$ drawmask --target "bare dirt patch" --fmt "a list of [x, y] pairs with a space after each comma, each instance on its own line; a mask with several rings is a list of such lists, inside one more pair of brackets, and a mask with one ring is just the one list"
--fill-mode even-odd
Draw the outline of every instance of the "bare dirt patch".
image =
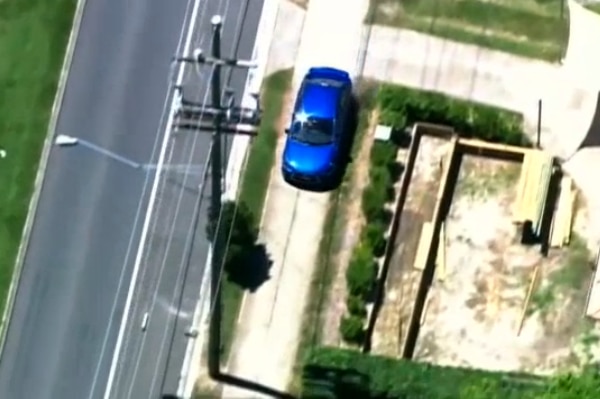
[[364, 222], [361, 207], [362, 193], [368, 183], [370, 154], [373, 142], [373, 135], [378, 119], [378, 111], [376, 110], [370, 116], [367, 130], [363, 136], [359, 147], [360, 149], [352, 164], [352, 175], [348, 193], [344, 194], [344, 205], [341, 210], [344, 220], [344, 230], [339, 250], [334, 259], [335, 274], [332, 283], [325, 312], [324, 328], [322, 339], [324, 345], [341, 345], [341, 339], [338, 326], [341, 318], [346, 313], [346, 288], [345, 273], [351, 257], [353, 248], [357, 245]]
[[[512, 223], [511, 208], [515, 198], [519, 166], [508, 163], [464, 156], [450, 213], [446, 221], [446, 253], [445, 278], [441, 281], [436, 279], [429, 293], [429, 298], [416, 349], [416, 358], [438, 364], [508, 371], [524, 371], [544, 374], [552, 372], [558, 368], [577, 366], [580, 360], [572, 348], [586, 339], [590, 344], [590, 324], [582, 319], [586, 291], [591, 273], [589, 261], [590, 256], [584, 244], [576, 237], [569, 248], [552, 250], [547, 258], [542, 257], [538, 246], [522, 246], [520, 230]], [[532, 298], [522, 330], [518, 336], [518, 330], [530, 278], [536, 264], [541, 267], [542, 279]]]
[[[437, 191], [441, 175], [440, 161], [447, 153], [449, 143], [445, 140], [423, 136], [418, 151], [414, 169], [408, 191], [405, 205], [400, 218], [400, 224], [395, 243], [395, 247], [386, 282], [386, 297], [377, 319], [372, 341], [373, 345], [372, 349], [374, 353], [392, 356], [398, 355], [412, 309], [417, 287], [422, 273], [413, 267], [423, 224], [431, 219], [436, 200]], [[400, 150], [397, 159], [404, 164], [408, 154], [408, 150]]]

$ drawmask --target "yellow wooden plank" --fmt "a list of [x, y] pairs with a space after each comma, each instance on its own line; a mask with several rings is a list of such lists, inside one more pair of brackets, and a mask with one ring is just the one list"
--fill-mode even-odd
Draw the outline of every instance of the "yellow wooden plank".
[[532, 221], [532, 216], [535, 210], [537, 199], [537, 195], [539, 184], [543, 170], [543, 166], [541, 152], [536, 151], [532, 154], [533, 158], [530, 166], [528, 180], [525, 190], [522, 213], [522, 217], [523, 221], [528, 220]]
[[548, 184], [553, 172], [552, 158], [543, 153], [540, 160], [541, 162], [540, 177], [536, 181], [534, 195], [535, 200], [532, 206], [530, 217], [528, 219], [532, 221], [533, 225], [536, 230], [542, 215], [543, 209], [545, 205], [548, 192]]
[[524, 159], [520, 171], [520, 173], [515, 200], [512, 206], [513, 222], [522, 222], [521, 213], [524, 193], [527, 182], [528, 175], [532, 157], [531, 156], [531, 152], [527, 151], [524, 155]]
[[525, 175], [522, 192], [520, 198], [519, 203], [518, 218], [520, 222], [524, 221], [527, 210], [528, 204], [529, 188], [531, 184], [532, 180], [532, 176], [535, 172], [536, 165], [537, 151], [531, 151], [527, 154], [529, 159], [525, 171], [524, 170]]
[[532, 184], [537, 177], [539, 165], [538, 159], [539, 155], [538, 151], [531, 151], [529, 156], [530, 158], [529, 164], [527, 168], [527, 176], [525, 180], [525, 185], [523, 188], [523, 193], [521, 199], [521, 207], [519, 216], [522, 222], [526, 220], [527, 216], [528, 210], [530, 206], [531, 197], [530, 193]]
[[556, 248], [562, 246], [564, 238], [562, 234], [561, 221], [561, 214], [558, 208], [553, 216], [551, 224], [550, 239], [550, 248]]
[[446, 239], [445, 224], [443, 221], [440, 226], [439, 242], [438, 246], [436, 268], [435, 275], [438, 281], [444, 281], [446, 274]]
[[432, 223], [429, 221], [423, 224], [421, 231], [421, 233], [414, 264], [414, 268], [418, 270], [424, 270], [427, 256], [428, 249], [431, 242], [432, 232]]

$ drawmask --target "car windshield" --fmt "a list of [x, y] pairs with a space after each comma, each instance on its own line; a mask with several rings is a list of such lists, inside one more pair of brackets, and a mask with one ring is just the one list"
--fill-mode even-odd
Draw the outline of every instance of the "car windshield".
[[333, 123], [331, 119], [315, 118], [309, 118], [304, 121], [296, 120], [295, 119], [290, 130], [290, 134], [293, 139], [297, 141], [313, 145], [323, 145], [333, 143]]

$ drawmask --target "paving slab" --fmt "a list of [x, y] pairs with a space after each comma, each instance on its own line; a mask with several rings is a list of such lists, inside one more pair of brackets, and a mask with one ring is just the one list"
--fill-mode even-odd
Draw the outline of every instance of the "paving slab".
[[[228, 373], [283, 391], [287, 388], [295, 360], [303, 315], [329, 200], [328, 193], [313, 193], [297, 190], [284, 182], [279, 171], [285, 136], [279, 138], [275, 165], [266, 201], [260, 236], [261, 241], [265, 244], [272, 263], [270, 279], [255, 292], [246, 296], [234, 345], [233, 355], [228, 365]], [[346, 70], [354, 76], [359, 58], [363, 30], [362, 23], [368, 7], [368, 0], [310, 0], [303, 24], [303, 30], [296, 61], [293, 82], [293, 91], [296, 92], [303, 76], [311, 66], [329, 66]], [[265, 396], [237, 388], [224, 387], [222, 398], [260, 398]], [[335, 28], [332, 29], [332, 16], [339, 14], [340, 10], [344, 10], [344, 18], [335, 19]], [[288, 116], [291, 110], [289, 103], [287, 109]]]

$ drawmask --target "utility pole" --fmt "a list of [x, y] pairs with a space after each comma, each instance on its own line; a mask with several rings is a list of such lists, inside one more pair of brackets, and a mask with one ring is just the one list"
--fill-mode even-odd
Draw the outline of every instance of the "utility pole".
[[[227, 91], [227, 105], [222, 102], [221, 67], [251, 68], [257, 66], [249, 61], [221, 57], [221, 30], [223, 21], [220, 15], [214, 15], [211, 20], [213, 30], [211, 56], [205, 56], [200, 48], [194, 51], [193, 57], [176, 57], [174, 61], [181, 62], [212, 65], [213, 69], [211, 80], [211, 98], [212, 104], [208, 105], [187, 100], [183, 96], [183, 88], [179, 86], [180, 106], [175, 115], [173, 128], [195, 132], [212, 132], [211, 169], [211, 200], [209, 215], [211, 221], [218, 221], [221, 209], [223, 164], [221, 135], [226, 134], [257, 135], [261, 116], [258, 95], [255, 95], [256, 107], [251, 109], [235, 106], [233, 92]], [[220, 375], [221, 325], [221, 269], [223, 265], [225, 251], [223, 239], [230, 226], [223, 226], [219, 223], [216, 227], [212, 243], [212, 253], [210, 265], [211, 281], [211, 309], [208, 346], [208, 370], [210, 378], [217, 379]]]

